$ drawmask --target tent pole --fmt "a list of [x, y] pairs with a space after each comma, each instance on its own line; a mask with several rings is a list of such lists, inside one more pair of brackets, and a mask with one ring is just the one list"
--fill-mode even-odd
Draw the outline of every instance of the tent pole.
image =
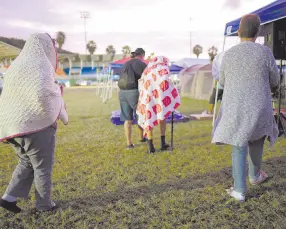
[[218, 91], [219, 90], [218, 87], [218, 83], [216, 83], [216, 88], [215, 103], [214, 110], [213, 119], [212, 126], [214, 126], [215, 118], [216, 117], [217, 105]]
[[[216, 90], [215, 103], [214, 110], [213, 119], [212, 126], [214, 126], [215, 118], [216, 118], [217, 104], [218, 93], [219, 87], [218, 83], [216, 83]], [[224, 51], [226, 39], [226, 36], [224, 36], [224, 40], [223, 45], [222, 52]]]

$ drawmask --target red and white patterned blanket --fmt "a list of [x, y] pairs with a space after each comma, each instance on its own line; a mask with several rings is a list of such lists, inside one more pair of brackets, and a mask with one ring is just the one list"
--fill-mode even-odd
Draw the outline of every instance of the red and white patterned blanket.
[[138, 123], [144, 130], [145, 134], [149, 131], [155, 126], [158, 125], [160, 120], [164, 120], [175, 110], [180, 106], [180, 97], [177, 90], [174, 85], [170, 78], [169, 61], [166, 57], [156, 57], [151, 61], [150, 61], [141, 78], [139, 81], [139, 91], [140, 95], [138, 105], [137, 107]]

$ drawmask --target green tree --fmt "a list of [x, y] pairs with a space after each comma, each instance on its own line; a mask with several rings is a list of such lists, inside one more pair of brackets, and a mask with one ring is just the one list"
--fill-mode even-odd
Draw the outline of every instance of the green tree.
[[201, 47], [198, 43], [195, 47], [194, 45], [193, 52], [197, 57], [198, 59], [199, 57], [199, 55], [202, 54], [203, 50], [202, 45]]
[[155, 53], [154, 52], [150, 54], [147, 58], [150, 62], [155, 56]]
[[59, 50], [61, 50], [64, 43], [65, 43], [66, 37], [65, 33], [61, 31], [60, 30], [57, 34], [56, 39], [58, 46]]
[[213, 60], [217, 54], [218, 53], [218, 49], [214, 46], [210, 47], [208, 50], [208, 54], [211, 61], [213, 61]]
[[97, 44], [92, 40], [90, 41], [89, 41], [86, 48], [90, 54], [91, 55], [92, 55], [96, 52], [97, 48]]
[[122, 48], [122, 52], [124, 56], [127, 56], [131, 54], [131, 48], [127, 45]]
[[109, 45], [106, 49], [106, 54], [113, 56], [116, 54], [116, 51], [113, 45]]

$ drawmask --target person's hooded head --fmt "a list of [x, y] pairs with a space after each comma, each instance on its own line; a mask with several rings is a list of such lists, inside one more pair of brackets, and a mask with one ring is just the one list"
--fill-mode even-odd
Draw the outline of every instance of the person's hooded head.
[[[147, 67], [143, 73], [143, 77], [146, 75], [151, 74], [149, 73], [157, 75], [158, 74], [162, 76], [160, 77], [169, 77], [170, 70], [169, 69], [170, 64], [169, 59], [163, 56], [159, 56], [154, 58], [148, 63]], [[158, 66], [160, 70], [158, 73], [157, 68]]]
[[0, 98], [0, 126], [3, 126], [0, 130], [0, 142], [1, 139], [13, 136], [19, 136], [28, 133], [32, 133], [36, 131], [47, 127], [55, 123], [60, 113], [62, 104], [62, 98], [59, 86], [55, 84], [55, 73], [57, 66], [57, 54], [54, 41], [47, 33], [37, 33], [31, 35], [26, 42], [24, 47], [18, 57], [12, 62], [5, 75], [5, 85]]

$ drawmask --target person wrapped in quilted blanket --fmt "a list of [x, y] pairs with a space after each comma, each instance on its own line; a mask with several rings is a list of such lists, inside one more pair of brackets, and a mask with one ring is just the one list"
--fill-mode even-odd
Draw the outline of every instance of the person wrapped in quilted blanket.
[[14, 149], [19, 159], [19, 162], [12, 176], [12, 178], [5, 192], [0, 201], [0, 206], [5, 209], [14, 213], [21, 213], [21, 208], [17, 206], [17, 198], [28, 198], [31, 187], [33, 183], [35, 184], [36, 210], [41, 212], [53, 210], [57, 205], [51, 200], [52, 182], [52, 170], [54, 162], [55, 142], [57, 126], [57, 120], [60, 119], [65, 125], [68, 124], [68, 116], [66, 112], [61, 89], [55, 82], [55, 73], [57, 66], [57, 54], [55, 46], [55, 41], [47, 34], [33, 34], [29, 38], [20, 54], [8, 69], [5, 75], [5, 83], [0, 100], [0, 142], [7, 141]]
[[180, 98], [178, 92], [170, 78], [169, 61], [166, 57], [159, 56], [151, 60], [143, 73], [141, 78], [139, 81], [139, 95], [140, 95], [136, 112], [138, 116], [138, 123], [144, 130], [144, 134], [148, 139], [148, 153], [155, 153], [155, 148], [153, 144], [153, 133], [152, 129], [157, 125], [160, 125], [161, 135], [161, 151], [168, 150], [169, 146], [165, 140], [166, 127], [166, 123], [165, 119], [176, 109], [180, 106]]

